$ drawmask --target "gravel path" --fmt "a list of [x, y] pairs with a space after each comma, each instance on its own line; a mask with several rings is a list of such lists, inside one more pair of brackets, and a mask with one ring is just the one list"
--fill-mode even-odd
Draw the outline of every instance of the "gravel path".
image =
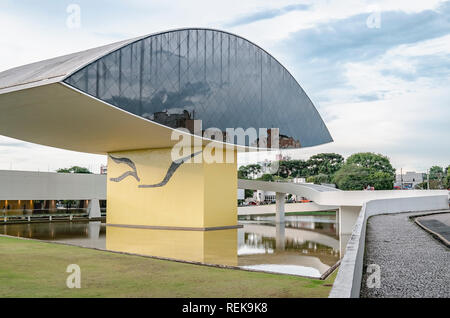
[[364, 273], [361, 288], [361, 297], [450, 297], [450, 250], [413, 222], [408, 217], [424, 213], [404, 213], [388, 215], [380, 215], [369, 218], [367, 226], [365, 259], [364, 260], [364, 272], [368, 264], [376, 264], [380, 266], [381, 272], [381, 288], [368, 288], [366, 284], [367, 279], [370, 274]]

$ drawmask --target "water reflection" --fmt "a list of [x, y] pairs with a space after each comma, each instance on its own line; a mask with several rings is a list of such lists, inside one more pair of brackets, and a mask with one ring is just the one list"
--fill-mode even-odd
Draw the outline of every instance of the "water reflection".
[[0, 225], [0, 234], [42, 240], [62, 242], [84, 247], [105, 249], [106, 227], [105, 223], [101, 223], [100, 221], [95, 221], [93, 222], [63, 222], [41, 223], [10, 224], [6, 225]]
[[116, 251], [139, 254], [204, 263], [236, 266], [238, 262], [237, 259], [237, 229], [210, 231], [165, 230], [157, 229], [146, 229], [123, 227], [107, 226], [106, 249]]
[[127, 228], [123, 227], [108, 226], [100, 222], [65, 222], [14, 224], [0, 225], [0, 234], [46, 240], [63, 242], [79, 246], [191, 261], [213, 264], [239, 266], [246, 269], [260, 270], [306, 276], [319, 277], [339, 260], [339, 241], [336, 235], [336, 225], [333, 217], [327, 216], [314, 217], [294, 216], [287, 216], [285, 225], [276, 223], [269, 218], [254, 220], [240, 221], [244, 228], [213, 231], [183, 231]]

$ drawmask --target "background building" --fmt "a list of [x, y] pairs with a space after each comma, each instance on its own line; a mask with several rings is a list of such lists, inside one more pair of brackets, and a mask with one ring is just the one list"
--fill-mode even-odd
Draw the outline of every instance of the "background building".
[[411, 172], [407, 172], [403, 174], [396, 174], [396, 178], [395, 180], [394, 187], [399, 187], [405, 189], [413, 189], [416, 185], [421, 183], [424, 182], [424, 173]]

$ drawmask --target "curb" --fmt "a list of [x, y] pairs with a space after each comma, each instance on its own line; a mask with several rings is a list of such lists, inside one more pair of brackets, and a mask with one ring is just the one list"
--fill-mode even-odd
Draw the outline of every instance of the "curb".
[[[430, 234], [436, 239], [442, 243], [448, 248], [450, 248], [450, 242], [443, 237], [440, 233], [434, 231], [422, 224], [418, 218], [422, 216], [416, 216], [414, 219], [415, 224], [416, 224], [424, 230]], [[450, 212], [445, 212], [441, 213], [433, 213], [435, 214], [439, 214], [448, 213]]]

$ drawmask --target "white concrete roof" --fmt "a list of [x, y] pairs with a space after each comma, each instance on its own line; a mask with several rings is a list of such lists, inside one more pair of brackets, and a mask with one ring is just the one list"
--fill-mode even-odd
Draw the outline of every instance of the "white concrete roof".
[[0, 200], [63, 200], [106, 199], [106, 175], [92, 174], [79, 174], [46, 172], [17, 171], [0, 170]]
[[33, 63], [13, 68], [0, 73], [0, 94], [37, 86], [58, 82], [82, 67], [99, 58], [137, 39], [135, 38], [106, 45], [70, 54]]

